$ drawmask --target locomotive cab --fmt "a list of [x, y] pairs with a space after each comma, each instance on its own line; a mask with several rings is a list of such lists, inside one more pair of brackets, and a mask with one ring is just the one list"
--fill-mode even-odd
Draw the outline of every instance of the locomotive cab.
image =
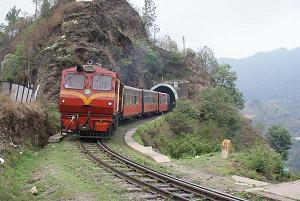
[[59, 103], [61, 115], [62, 128], [66, 132], [72, 131], [77, 133], [82, 137], [94, 137], [96, 138], [109, 136], [112, 132], [113, 128], [115, 128], [120, 117], [122, 102], [122, 85], [116, 73], [95, 65], [84, 65], [82, 66], [77, 66], [63, 71], [62, 76], [61, 89]]

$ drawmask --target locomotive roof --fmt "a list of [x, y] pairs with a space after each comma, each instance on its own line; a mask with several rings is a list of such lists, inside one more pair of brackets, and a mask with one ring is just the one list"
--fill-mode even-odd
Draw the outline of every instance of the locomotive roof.
[[[117, 73], [112, 71], [96, 65], [92, 65], [95, 67], [95, 71], [91, 73], [101, 73], [110, 74], [114, 76], [117, 76]], [[77, 72], [77, 67], [70, 67], [72, 68], [65, 69], [64, 72], [67, 71]], [[84, 64], [83, 66], [85, 66]]]

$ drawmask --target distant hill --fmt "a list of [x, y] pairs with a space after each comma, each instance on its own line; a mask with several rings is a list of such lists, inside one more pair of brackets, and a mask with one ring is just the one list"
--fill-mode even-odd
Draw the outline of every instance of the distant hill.
[[243, 112], [246, 116], [251, 118], [253, 123], [262, 129], [263, 133], [266, 133], [267, 129], [272, 125], [275, 124], [288, 128], [292, 136], [296, 137], [300, 137], [300, 120], [294, 115], [284, 108], [278, 105], [279, 104], [275, 101], [270, 100], [268, 101], [264, 101], [255, 100], [251, 101], [248, 101], [245, 108]]
[[[300, 136], [300, 53], [300, 47], [289, 51], [289, 50], [282, 48], [280, 49], [263, 53], [259, 53], [249, 57], [241, 59], [235, 59], [225, 58], [219, 59], [219, 63], [229, 63], [238, 74], [238, 88], [244, 93], [247, 103], [243, 113], [252, 119], [254, 124], [258, 125], [265, 133], [268, 127], [273, 124], [278, 124], [287, 128], [293, 136]], [[293, 170], [300, 170], [300, 142], [295, 142], [292, 149], [290, 149], [290, 154], [288, 163], [290, 168]]]
[[300, 48], [289, 50], [283, 48], [269, 52], [259, 53], [249, 57], [241, 59], [237, 59], [223, 58], [219, 59], [219, 63], [227, 63], [233, 66], [238, 75], [238, 86], [244, 94], [245, 98], [248, 100], [258, 99], [263, 100], [275, 100], [279, 104], [290, 111], [294, 114], [300, 117]]

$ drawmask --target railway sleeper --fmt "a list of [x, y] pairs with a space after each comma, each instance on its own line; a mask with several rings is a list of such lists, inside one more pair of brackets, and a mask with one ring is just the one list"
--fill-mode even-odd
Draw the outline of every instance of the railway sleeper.
[[119, 169], [118, 170], [118, 171], [127, 172], [129, 172], [133, 170], [129, 168], [121, 168]]
[[158, 188], [167, 188], [172, 186], [170, 184], [159, 183], [152, 185]]
[[151, 200], [159, 198], [159, 196], [154, 194], [145, 194], [147, 195], [142, 195], [140, 198], [143, 200]]
[[162, 189], [166, 191], [173, 192], [179, 191], [181, 190], [176, 188], [170, 187], [165, 187], [167, 188], [162, 187], [161, 189]]
[[144, 174], [136, 172], [131, 172], [129, 173], [128, 174], [128, 175], [133, 176], [137, 176], [141, 177], [146, 176]]
[[158, 181], [155, 179], [147, 178], [143, 178], [139, 180], [141, 180], [141, 181], [149, 183], [154, 183]]
[[190, 193], [173, 193], [177, 196], [179, 196], [185, 198], [190, 198], [195, 197], [195, 195]]
[[140, 192], [144, 190], [138, 187], [130, 187], [126, 189], [128, 190], [127, 191], [130, 193], [136, 192]]

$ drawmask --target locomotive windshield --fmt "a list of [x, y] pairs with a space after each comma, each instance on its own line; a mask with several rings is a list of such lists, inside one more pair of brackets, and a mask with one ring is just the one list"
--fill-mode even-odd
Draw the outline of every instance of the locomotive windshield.
[[111, 90], [112, 88], [112, 78], [111, 76], [103, 75], [95, 75], [93, 78], [93, 89], [96, 90]]
[[74, 89], [83, 89], [84, 87], [84, 75], [72, 73], [70, 73], [65, 76], [65, 82], [64, 84], [65, 88]]

